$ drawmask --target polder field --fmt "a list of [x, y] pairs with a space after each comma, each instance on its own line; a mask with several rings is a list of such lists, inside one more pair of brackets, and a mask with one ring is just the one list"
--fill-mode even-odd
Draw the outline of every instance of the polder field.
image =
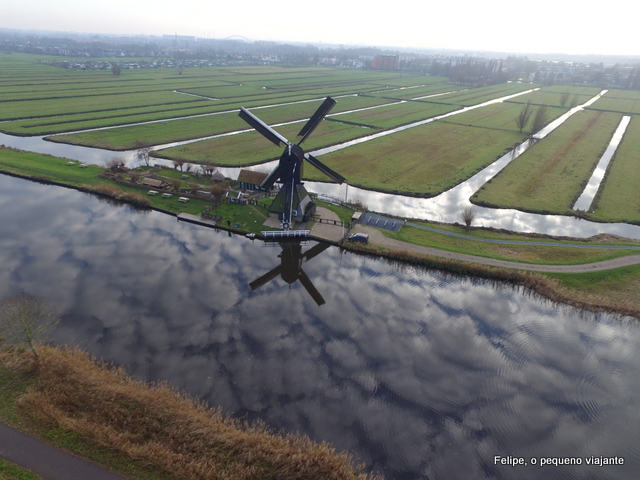
[[[181, 75], [176, 69], [124, 69], [118, 77], [107, 71], [65, 69], [43, 63], [60, 60], [56, 57], [13, 54], [0, 56], [0, 132], [22, 136], [45, 136], [50, 141], [122, 151], [152, 146], [153, 156], [177, 161], [240, 167], [277, 159], [282, 151], [240, 120], [237, 110], [244, 106], [295, 144], [300, 128], [327, 95], [339, 102], [303, 145], [310, 152], [358, 139], [362, 142], [321, 156], [323, 162], [346, 177], [350, 185], [378, 191], [431, 198], [468, 179], [535, 133], [533, 118], [537, 111], [544, 108], [542, 126], [593, 98], [601, 89], [593, 86], [559, 85], [543, 87], [528, 83], [508, 83], [479, 87], [451, 84], [447, 78], [408, 72], [371, 71], [325, 67], [288, 68], [268, 66], [185, 68]], [[546, 213], [577, 214], [570, 208], [581, 193], [623, 114], [633, 118], [589, 212], [578, 213], [593, 220], [640, 222], [640, 195], [637, 189], [639, 171], [633, 159], [638, 133], [635, 117], [640, 111], [640, 93], [632, 91], [610, 90], [597, 101], [576, 114], [510, 164], [472, 198], [481, 205]], [[532, 117], [520, 129], [515, 120], [528, 103]], [[309, 166], [303, 173], [308, 180], [330, 180]]]
[[[480, 205], [501, 208], [512, 208], [546, 214], [578, 215], [594, 221], [640, 223], [640, 167], [640, 121], [638, 117], [640, 101], [640, 91], [608, 90], [603, 96], [590, 106], [572, 116], [549, 135], [537, 142], [479, 190], [472, 198], [472, 202]], [[610, 142], [624, 115], [632, 118], [606, 171], [605, 176], [588, 211], [575, 212], [572, 207], [583, 191], [597, 164]], [[561, 92], [565, 87], [550, 87], [548, 91]]]

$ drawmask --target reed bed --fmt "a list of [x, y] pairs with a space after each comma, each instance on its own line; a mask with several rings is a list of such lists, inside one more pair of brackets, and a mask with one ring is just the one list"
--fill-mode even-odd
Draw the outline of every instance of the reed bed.
[[368, 473], [347, 454], [337, 452], [328, 444], [314, 442], [300, 435], [274, 433], [263, 425], [251, 425], [232, 419], [165, 384], [149, 384], [134, 380], [121, 369], [96, 361], [84, 352], [69, 348], [62, 349], [47, 347], [42, 349], [37, 366], [37, 376], [31, 388], [20, 400], [20, 405], [46, 422], [77, 433], [90, 441], [159, 468], [175, 478], [235, 480], [254, 479], [344, 479], [373, 480], [378, 478]]

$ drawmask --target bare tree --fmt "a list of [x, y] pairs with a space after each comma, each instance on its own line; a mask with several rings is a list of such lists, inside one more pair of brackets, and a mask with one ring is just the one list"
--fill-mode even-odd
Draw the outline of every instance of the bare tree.
[[215, 164], [211, 163], [204, 163], [200, 165], [200, 168], [201, 172], [205, 178], [212, 179], [214, 172], [215, 174], [216, 168]]
[[121, 73], [121, 69], [122, 71], [121, 65], [117, 63], [112, 63], [111, 66], [111, 72], [112, 72], [114, 76], [119, 76]]
[[579, 102], [578, 96], [577, 95], [573, 95], [573, 96], [570, 103], [570, 107], [573, 108], [577, 106]]
[[172, 161], [175, 169], [180, 169], [180, 171], [183, 171], [184, 161], [179, 159], [175, 159]]
[[462, 217], [468, 231], [469, 227], [470, 228], [472, 223], [476, 216], [476, 212], [475, 208], [471, 207], [467, 207], [462, 210]]
[[531, 136], [539, 131], [546, 125], [547, 121], [547, 109], [546, 105], [541, 105], [536, 111], [531, 124]]
[[56, 325], [59, 319], [59, 313], [53, 304], [49, 303], [38, 297], [23, 293], [16, 296], [3, 299], [0, 303], [0, 335], [7, 343], [24, 346], [30, 349], [37, 360], [38, 357], [38, 346], [48, 331]]
[[228, 185], [222, 182], [215, 182], [211, 186], [209, 190], [213, 197], [215, 202], [214, 207], [217, 215], [217, 208], [221, 199], [225, 196], [228, 190]]
[[529, 120], [531, 116], [532, 112], [531, 106], [529, 102], [527, 102], [519, 114], [515, 119], [515, 121], [520, 133], [522, 132]]
[[561, 107], [564, 107], [567, 103], [569, 99], [570, 94], [569, 91], [565, 91], [561, 94], [560, 99], [560, 103]]
[[177, 179], [175, 179], [171, 181], [172, 189], [176, 192], [180, 192], [181, 185], [181, 181]]
[[151, 156], [150, 155], [151, 151], [151, 147], [141, 147], [143, 148], [139, 148], [136, 152], [135, 157], [138, 162], [144, 162], [146, 166], [150, 165]]
[[138, 183], [139, 180], [142, 175], [142, 172], [138, 170], [133, 170], [131, 171], [130, 172], [131, 182], [134, 183]]

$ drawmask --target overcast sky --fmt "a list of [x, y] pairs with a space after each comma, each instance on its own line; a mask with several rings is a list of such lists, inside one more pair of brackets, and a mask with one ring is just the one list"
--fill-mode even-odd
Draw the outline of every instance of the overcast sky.
[[11, 28], [114, 34], [174, 34], [221, 38], [241, 36], [251, 40], [267, 40], [429, 48], [439, 48], [531, 53], [606, 54], [640, 55], [640, 44], [635, 37], [636, 26], [633, 12], [621, 3], [597, 4], [574, 0], [542, 0], [526, 3], [503, 0], [460, 0], [456, 2], [356, 2], [352, 0], [320, 0], [316, 2], [285, 0], [258, 1], [182, 0], [1, 0], [0, 27]]

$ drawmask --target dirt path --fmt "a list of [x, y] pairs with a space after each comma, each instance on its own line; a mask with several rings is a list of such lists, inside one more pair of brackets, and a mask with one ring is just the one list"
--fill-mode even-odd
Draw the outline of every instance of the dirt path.
[[589, 264], [571, 265], [552, 265], [532, 264], [500, 260], [484, 257], [446, 251], [434, 248], [421, 246], [389, 238], [375, 228], [358, 225], [352, 231], [357, 232], [363, 232], [368, 234], [372, 245], [396, 250], [454, 260], [470, 262], [491, 266], [523, 270], [556, 273], [581, 273], [613, 269], [625, 266], [640, 264], [640, 254], [623, 257]]

